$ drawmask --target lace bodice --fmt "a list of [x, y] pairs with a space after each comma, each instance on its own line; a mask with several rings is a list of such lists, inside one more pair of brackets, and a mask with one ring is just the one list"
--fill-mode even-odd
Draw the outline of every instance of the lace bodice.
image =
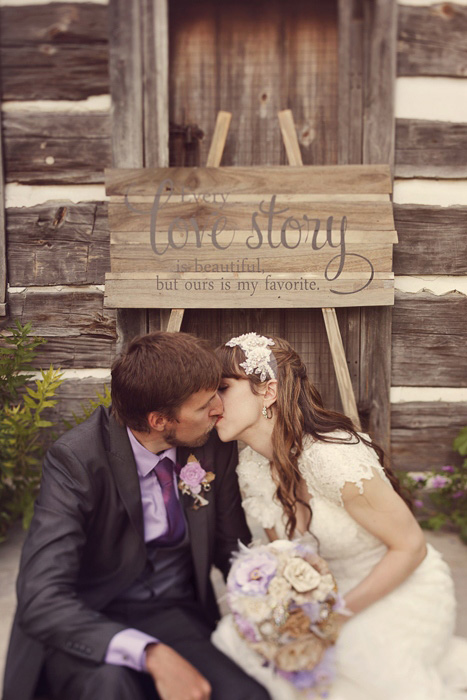
[[[365, 481], [379, 477], [389, 483], [373, 449], [342, 432], [336, 432], [328, 435], [346, 442], [330, 443], [316, 441], [309, 437], [305, 439], [304, 449], [299, 461], [300, 470], [312, 497], [310, 503], [313, 514], [309, 532], [318, 542], [319, 552], [328, 562], [337, 580], [342, 593], [354, 586], [369, 572], [386, 551], [386, 546], [356, 522], [343, 507], [342, 490], [347, 483], [355, 484], [360, 493], [364, 493]], [[276, 487], [271, 476], [268, 460], [247, 446], [241, 453], [237, 471], [243, 496], [243, 506], [247, 514], [266, 528], [275, 528], [278, 536], [285, 539], [285, 517], [281, 506], [275, 497]]]

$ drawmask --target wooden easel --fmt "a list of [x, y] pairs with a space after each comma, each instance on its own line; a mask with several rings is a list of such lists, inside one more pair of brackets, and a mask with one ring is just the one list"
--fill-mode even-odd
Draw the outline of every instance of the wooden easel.
[[[357, 429], [361, 429], [360, 421], [343, 345], [335, 308], [322, 308], [323, 317], [340, 394], [344, 412], [352, 421]], [[279, 112], [279, 120], [282, 136], [290, 166], [302, 166], [303, 164], [292, 113], [290, 109]], [[220, 165], [232, 115], [227, 112], [220, 111], [217, 116], [213, 137], [207, 159], [206, 167], [219, 167]], [[184, 313], [184, 309], [172, 309], [165, 330], [175, 332], [180, 330]]]

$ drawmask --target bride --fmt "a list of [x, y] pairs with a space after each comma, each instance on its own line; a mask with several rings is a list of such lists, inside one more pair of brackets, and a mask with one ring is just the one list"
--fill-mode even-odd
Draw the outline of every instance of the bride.
[[[337, 676], [328, 700], [467, 700], [467, 641], [452, 636], [456, 616], [452, 577], [440, 554], [426, 542], [394, 474], [382, 465], [383, 453], [365, 434], [357, 433], [349, 418], [324, 408], [319, 394], [309, 381], [302, 359], [285, 340], [250, 333], [232, 339], [218, 350], [224, 371], [220, 388], [225, 410], [216, 427], [221, 441], [241, 440], [246, 443], [237, 470], [246, 513], [262, 525], [271, 539], [312, 536], [334, 575], [351, 616], [343, 618], [341, 630], [336, 646]], [[291, 700], [296, 697], [293, 687], [272, 673], [237, 634], [230, 615], [223, 618], [213, 637], [214, 643], [267, 688], [274, 700]]]

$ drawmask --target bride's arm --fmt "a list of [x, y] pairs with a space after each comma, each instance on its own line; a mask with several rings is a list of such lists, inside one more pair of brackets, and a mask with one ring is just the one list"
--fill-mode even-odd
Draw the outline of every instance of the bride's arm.
[[345, 595], [345, 601], [348, 609], [356, 614], [389, 593], [405, 580], [423, 560], [426, 554], [425, 538], [417, 522], [407, 506], [396, 492], [379, 477], [364, 481], [364, 490], [362, 495], [354, 484], [347, 482], [342, 492], [344, 506], [353, 519], [388, 546], [388, 551], [368, 575], [353, 589]]

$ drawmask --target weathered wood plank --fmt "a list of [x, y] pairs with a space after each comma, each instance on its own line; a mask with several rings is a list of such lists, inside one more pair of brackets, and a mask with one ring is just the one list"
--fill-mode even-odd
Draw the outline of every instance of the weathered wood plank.
[[8, 324], [17, 319], [22, 323], [31, 322], [34, 332], [46, 338], [47, 344], [40, 348], [34, 366], [44, 367], [52, 363], [63, 368], [98, 367], [109, 367], [115, 354], [116, 329], [116, 312], [103, 308], [103, 293], [99, 291], [68, 290], [63, 292], [51, 291], [41, 291], [27, 289], [23, 292], [10, 294], [8, 300], [10, 312]]
[[467, 76], [467, 45], [466, 41], [467, 27], [467, 8], [456, 3], [447, 2], [425, 7], [399, 6], [398, 35], [398, 52], [397, 71], [399, 76], [442, 76], [463, 77]]
[[0, 39], [3, 46], [17, 46], [21, 44], [53, 43], [60, 44], [95, 43], [107, 45], [107, 10], [105, 6], [92, 3], [62, 3], [58, 2], [42, 5], [34, 4], [19, 6], [4, 6], [0, 8]]
[[364, 277], [361, 273], [343, 273], [333, 281], [326, 280], [323, 275], [304, 273], [203, 273], [112, 273], [106, 274], [105, 305], [114, 308], [196, 308], [200, 307], [215, 308], [253, 308], [257, 307], [274, 308], [386, 305], [392, 304], [394, 295], [392, 273], [375, 273], [370, 285], [368, 276]]
[[169, 149], [168, 64], [169, 60], [168, 37], [168, 0], [143, 0], [141, 5], [142, 19], [142, 42], [144, 70], [144, 141], [145, 167], [161, 167], [169, 165]]
[[395, 223], [399, 236], [399, 243], [394, 249], [394, 271], [396, 275], [425, 274], [449, 274], [458, 275], [467, 273], [467, 207], [449, 207], [394, 204]]
[[[279, 228], [286, 218], [291, 216], [302, 222], [304, 213], [311, 219], [319, 219], [324, 227], [328, 218], [332, 216], [337, 221], [346, 216], [348, 230], [362, 231], [381, 230], [391, 231], [395, 228], [391, 201], [379, 202], [353, 201], [349, 197], [348, 201], [322, 202], [293, 201], [289, 202], [277, 195], [274, 208], [281, 213], [274, 216], [274, 221], [279, 221]], [[178, 217], [188, 221], [194, 217], [200, 228], [206, 227], [211, 228], [215, 220], [220, 217], [225, 218], [225, 228], [239, 230], [252, 230], [252, 214], [258, 211], [262, 200], [266, 205], [271, 202], [272, 195], [263, 194], [256, 197], [256, 201], [240, 202], [224, 202], [218, 194], [215, 203], [211, 203], [214, 195], [205, 195], [207, 201], [202, 200], [198, 205], [191, 201], [175, 203], [162, 201], [161, 206], [157, 208], [157, 217], [153, 223], [154, 229], [165, 231], [173, 220]], [[151, 228], [151, 214], [154, 209], [153, 203], [146, 202], [140, 203], [129, 198], [128, 203], [115, 202], [111, 200], [109, 207], [109, 223], [111, 231], [142, 232], [149, 232]], [[266, 222], [267, 218], [263, 211], [260, 220]]]
[[2, 75], [2, 92], [4, 100], [63, 99], [84, 99], [90, 95], [107, 94], [109, 89], [107, 35], [107, 6], [83, 3], [49, 3], [51, 4], [0, 8], [0, 35]]
[[110, 269], [109, 238], [107, 211], [107, 203], [91, 202], [78, 204], [43, 205], [27, 208], [10, 208], [6, 213], [8, 266], [10, 286], [33, 286], [91, 284], [104, 284], [105, 272]]
[[[284, 168], [280, 166], [262, 167], [175, 168], [132, 169], [120, 170], [110, 169], [106, 171], [106, 191], [109, 196], [120, 195], [136, 196], [156, 193], [163, 180], [170, 179], [177, 192], [183, 191], [188, 194], [237, 193], [260, 194], [271, 192], [278, 194], [316, 193], [369, 194], [386, 194], [392, 191], [390, 169], [386, 165], [352, 166], [308, 166], [287, 167], [287, 178], [284, 178]], [[168, 185], [160, 194], [164, 194], [170, 189]]]
[[74, 46], [42, 44], [14, 47], [4, 47], [0, 49], [0, 56], [2, 67], [2, 100], [82, 100], [94, 95], [107, 94], [109, 90], [108, 75], [108, 52], [106, 46], [94, 45], [78, 45]]
[[[287, 236], [288, 248], [276, 248], [280, 240], [280, 231], [270, 232], [274, 247], [266, 245], [259, 250], [249, 250], [245, 242], [255, 240], [250, 231], [225, 231], [217, 240], [225, 249], [197, 245], [194, 236], [184, 245], [185, 236], [180, 233], [175, 238], [178, 248], [168, 250], [162, 255], [156, 255], [151, 246], [149, 233], [112, 233], [111, 244], [111, 271], [116, 272], [183, 271], [188, 272], [249, 271], [277, 272], [292, 271], [322, 272], [329, 265], [329, 275], [336, 274], [340, 258], [336, 258], [336, 248], [329, 247], [313, 250], [310, 242], [295, 232], [290, 232]], [[345, 237], [345, 272], [358, 271], [368, 273], [371, 265], [375, 272], [392, 271], [392, 255], [394, 232], [360, 232], [348, 231]], [[166, 240], [160, 243], [161, 250], [167, 246]], [[325, 233], [320, 238], [320, 242], [325, 240]]]
[[4, 116], [3, 127], [4, 132], [6, 180], [26, 183], [95, 183], [104, 181], [104, 169], [111, 164], [110, 135], [110, 119], [108, 113], [97, 113], [87, 114], [7, 112]]
[[[397, 0], [339, 0], [339, 163], [387, 163], [392, 166], [394, 158], [394, 89], [396, 69]], [[359, 412], [363, 423], [377, 442], [388, 452], [390, 431], [389, 396], [391, 381], [390, 357], [391, 319], [391, 308], [362, 308], [360, 318], [361, 353], [360, 360]]]
[[[6, 238], [5, 205], [4, 194], [4, 160], [3, 153], [2, 140], [0, 137], [0, 317], [6, 316], [6, 289], [7, 281]], [[2, 114], [0, 110], [0, 127], [2, 123]], [[1, 107], [1, 98], [0, 100], [0, 109]]]
[[110, 388], [110, 369], [108, 380], [89, 377], [81, 379], [69, 379], [64, 381], [57, 391], [55, 397], [58, 403], [52, 408], [48, 409], [44, 412], [44, 416], [55, 424], [52, 429], [56, 434], [54, 440], [66, 430], [65, 422], [70, 422], [74, 427], [75, 423], [73, 413], [80, 418], [84, 413], [83, 407], [89, 408], [89, 400], [97, 400], [97, 393], [103, 394], [106, 385]]
[[461, 428], [465, 427], [467, 412], [467, 402], [450, 403], [444, 402], [409, 402], [391, 405], [391, 450], [393, 466], [402, 471], [417, 471], [436, 468], [448, 464], [460, 464], [462, 459], [452, 448], [452, 441], [457, 435]]
[[467, 336], [467, 297], [459, 293], [451, 293], [441, 296], [426, 292], [412, 294], [396, 292], [393, 320], [392, 345], [392, 384], [398, 386], [446, 386], [463, 387], [467, 386], [467, 354], [465, 350], [465, 340]]
[[397, 0], [364, 0], [364, 37], [367, 49], [364, 64], [363, 121], [363, 163], [394, 163], [394, 112], [397, 40]]
[[467, 177], [467, 124], [422, 120], [397, 119], [396, 127], [395, 175], [401, 177], [429, 177], [462, 178]]
[[[109, 0], [109, 61], [110, 89], [112, 101], [112, 162], [114, 167], [139, 168], [144, 167], [144, 95], [143, 91], [144, 77], [143, 59], [141, 45], [144, 39], [141, 35], [147, 28], [151, 33], [153, 29], [142, 25], [141, 8], [139, 1], [129, 3], [125, 0]], [[117, 313], [118, 351], [133, 337], [146, 332], [148, 325], [146, 312], [142, 309], [131, 313], [123, 309]], [[145, 76], [149, 81], [152, 76]]]
[[363, 39], [364, 33], [364, 24], [362, 3], [346, 0], [338, 0], [338, 22], [339, 26], [338, 61], [339, 108], [338, 113], [338, 164], [362, 163], [363, 135], [363, 91], [364, 87], [363, 72], [365, 43]]

